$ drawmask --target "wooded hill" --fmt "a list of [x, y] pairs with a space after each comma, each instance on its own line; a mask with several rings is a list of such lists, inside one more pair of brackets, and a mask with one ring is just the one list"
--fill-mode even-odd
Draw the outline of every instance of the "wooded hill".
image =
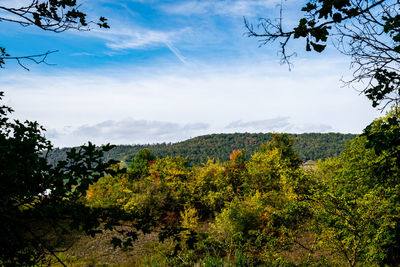
[[[272, 140], [272, 133], [236, 133], [232, 134], [214, 134], [201, 136], [175, 143], [168, 143], [137, 145], [118, 145], [106, 154], [106, 159], [113, 159], [117, 160], [130, 161], [138, 151], [144, 148], [150, 149], [158, 159], [167, 156], [178, 156], [187, 157], [190, 164], [200, 164], [206, 162], [208, 157], [219, 159], [222, 161], [227, 161], [232, 151], [237, 149], [244, 150], [247, 156], [253, 154], [259, 148], [262, 143], [266, 143]], [[357, 136], [353, 134], [329, 133], [306, 133], [302, 134], [289, 134], [290, 137], [294, 139], [294, 149], [303, 161], [323, 159], [339, 155], [344, 148], [347, 141], [354, 139]], [[66, 158], [66, 152], [71, 148], [55, 148], [48, 156], [49, 161], [53, 163]]]

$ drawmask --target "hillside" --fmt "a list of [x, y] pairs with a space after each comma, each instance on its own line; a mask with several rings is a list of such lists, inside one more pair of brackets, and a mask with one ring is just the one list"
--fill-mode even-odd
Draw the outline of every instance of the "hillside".
[[[208, 157], [217, 158], [223, 161], [227, 161], [231, 152], [235, 149], [244, 149], [247, 155], [250, 155], [256, 151], [262, 143], [271, 142], [271, 133], [236, 133], [232, 134], [214, 134], [201, 136], [176, 143], [168, 143], [140, 145], [118, 145], [106, 155], [106, 159], [113, 159], [126, 161], [130, 161], [135, 154], [140, 150], [144, 148], [150, 149], [156, 157], [161, 158], [167, 156], [177, 156], [188, 157], [189, 162], [193, 164], [200, 164], [206, 161]], [[344, 148], [346, 142], [356, 137], [354, 134], [328, 133], [306, 133], [304, 134], [289, 134], [294, 140], [294, 147], [301, 159], [305, 161], [323, 159], [338, 155]], [[49, 155], [49, 162], [55, 162], [64, 159], [69, 148], [55, 148]]]

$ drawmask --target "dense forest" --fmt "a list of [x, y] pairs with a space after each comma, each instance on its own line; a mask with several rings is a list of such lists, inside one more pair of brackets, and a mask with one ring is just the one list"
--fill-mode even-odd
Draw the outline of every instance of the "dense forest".
[[[228, 161], [229, 157], [233, 150], [244, 150], [245, 155], [249, 156], [258, 150], [261, 144], [266, 143], [272, 140], [272, 133], [236, 133], [234, 134], [215, 134], [196, 137], [182, 142], [165, 144], [167, 143], [146, 145], [118, 145], [105, 154], [105, 159], [114, 159], [114, 160], [130, 162], [136, 153], [142, 149], [147, 148], [153, 152], [156, 158], [163, 158], [167, 156], [177, 156], [186, 157], [190, 164], [199, 164], [207, 162], [208, 158], [220, 159], [222, 161]], [[353, 134], [329, 133], [305, 133], [303, 134], [289, 134], [290, 137], [294, 139], [294, 149], [303, 161], [323, 159], [336, 156], [344, 149], [346, 143], [357, 136]], [[58, 148], [51, 151], [48, 155], [49, 162], [53, 163], [66, 158], [66, 153], [71, 148]]]

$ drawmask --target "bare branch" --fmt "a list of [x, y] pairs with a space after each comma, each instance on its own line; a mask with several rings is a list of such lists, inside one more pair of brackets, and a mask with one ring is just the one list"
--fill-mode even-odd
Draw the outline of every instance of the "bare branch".
[[[28, 71], [31, 70], [22, 62], [25, 60], [27, 60], [33, 62], [37, 64], [42, 64], [42, 63], [50, 66], [56, 64], [51, 64], [46, 61], [48, 55], [58, 52], [58, 50], [54, 50], [52, 51], [48, 51], [44, 53], [35, 55], [23, 56], [14, 57], [10, 56], [0, 56], [0, 60], [6, 61], [7, 60], [16, 60], [19, 65], [24, 69]], [[0, 65], [1, 68], [4, 68], [2, 67], [4, 66]]]
[[[283, 0], [280, 4], [279, 18], [272, 20], [268, 18], [260, 19], [257, 31], [245, 18], [245, 26], [247, 30], [247, 36], [259, 39], [260, 45], [264, 45], [279, 41], [279, 54], [281, 58], [281, 63], [286, 63], [290, 67], [290, 61], [293, 54], [289, 54], [286, 48], [288, 43], [295, 39], [301, 38], [306, 40], [306, 50], [320, 52], [324, 50], [328, 39], [331, 39], [335, 48], [342, 53], [350, 57], [352, 61], [350, 66], [353, 71], [353, 78], [343, 83], [347, 85], [365, 85], [359, 91], [365, 94], [372, 102], [374, 107], [381, 105], [380, 109], [384, 110], [390, 103], [399, 104], [400, 84], [400, 41], [400, 31], [399, 22], [400, 1], [381, 0], [377, 1], [359, 0], [351, 0], [350, 3], [343, 1], [343, 6], [334, 6], [331, 1], [309, 1], [303, 9], [305, 15], [297, 27], [287, 30], [283, 29]], [[383, 73], [390, 73], [392, 79], [378, 79]]]

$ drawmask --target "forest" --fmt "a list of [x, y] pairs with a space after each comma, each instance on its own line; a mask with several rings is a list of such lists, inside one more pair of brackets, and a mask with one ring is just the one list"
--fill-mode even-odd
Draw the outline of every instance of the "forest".
[[[97, 182], [89, 186], [85, 196], [79, 200], [92, 209], [108, 209], [121, 210], [128, 214], [131, 220], [121, 221], [118, 228], [119, 236], [102, 235], [120, 250], [116, 253], [121, 260], [105, 258], [102, 252], [105, 247], [97, 247], [96, 258], [73, 256], [77, 249], [72, 246], [72, 252], [61, 253], [62, 259], [71, 265], [102, 264], [149, 266], [339, 266], [396, 266], [399, 262], [399, 233], [397, 223], [399, 219], [398, 189], [399, 169], [398, 160], [394, 154], [386, 152], [379, 153], [368, 144], [367, 132], [347, 142], [344, 149], [339, 155], [318, 161], [313, 167], [302, 168], [302, 160], [294, 149], [294, 139], [286, 134], [272, 134], [272, 140], [263, 144], [249, 157], [240, 150], [233, 150], [227, 162], [209, 157], [208, 161], [200, 165], [190, 164], [187, 158], [176, 156], [157, 157], [147, 148], [140, 150], [128, 164], [121, 163], [111, 166], [116, 172], [100, 178]], [[385, 117], [376, 119], [371, 125], [370, 133], [379, 133], [388, 126], [388, 121], [397, 111], [393, 110]], [[136, 249], [142, 252], [128, 257]]]
[[[382, 111], [382, 116], [373, 120], [357, 135], [311, 133], [307, 134], [220, 134], [203, 136], [178, 143], [132, 146], [96, 145], [91, 142], [78, 147], [55, 149], [45, 134], [45, 129], [36, 121], [16, 119], [4, 92], [0, 91], [0, 234], [0, 266], [359, 266], [400, 266], [400, 258], [400, 24], [400, 1], [380, 0], [307, 0], [299, 11], [302, 16], [294, 27], [287, 27], [284, 4], [290, 1], [280, 1], [276, 19], [268, 17], [259, 20], [255, 27], [245, 15], [244, 26], [247, 36], [260, 41], [261, 46], [277, 44], [281, 63], [293, 68], [292, 41], [301, 41], [306, 51], [318, 56], [330, 54], [329, 44], [350, 60], [351, 77], [344, 83], [366, 97], [372, 106]], [[13, 7], [0, 3], [0, 22], [52, 33], [60, 33], [70, 30], [88, 32], [94, 27], [110, 29], [107, 18], [90, 19], [76, 0], [31, 0]], [[10, 55], [16, 50], [0, 45], [0, 65], [1, 69], [13, 62], [25, 71], [30, 71], [29, 63], [49, 65], [48, 56], [57, 52], [50, 50], [41, 54]], [[162, 40], [183, 65], [187, 63], [167, 38]], [[315, 164], [305, 165], [305, 160], [316, 160]], [[336, 103], [338, 109], [347, 103]]]
[[[237, 133], [233, 134], [215, 134], [196, 137], [191, 139], [176, 143], [168, 143], [141, 145], [117, 145], [104, 155], [106, 160], [111, 159], [121, 161], [130, 162], [138, 151], [147, 148], [153, 153], [156, 158], [163, 158], [167, 156], [180, 156], [186, 158], [190, 164], [195, 164], [200, 165], [207, 162], [208, 158], [218, 159], [222, 161], [228, 161], [229, 157], [233, 150], [243, 150], [247, 157], [254, 153], [259, 148], [261, 144], [266, 143], [272, 140], [272, 133], [257, 133]], [[329, 133], [305, 133], [303, 134], [288, 134], [294, 141], [293, 147], [303, 161], [324, 159], [331, 157], [338, 156], [345, 146], [344, 144], [357, 136], [353, 134]], [[48, 155], [49, 162], [53, 164], [66, 158], [66, 154], [71, 148], [54, 148]]]

